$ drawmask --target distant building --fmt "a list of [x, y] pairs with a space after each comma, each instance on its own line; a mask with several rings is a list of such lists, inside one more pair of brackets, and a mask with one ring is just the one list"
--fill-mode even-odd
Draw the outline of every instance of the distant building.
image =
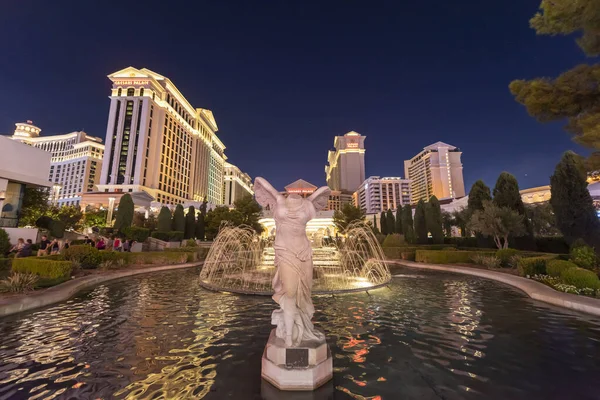
[[328, 152], [328, 164], [325, 168], [327, 185], [333, 190], [347, 193], [349, 194], [354, 193], [365, 179], [365, 150], [364, 143], [366, 136], [363, 136], [356, 132], [352, 131], [342, 136], [335, 136], [334, 143], [335, 150]]
[[365, 180], [360, 186], [354, 195], [356, 206], [363, 210], [367, 214], [374, 214], [389, 210], [395, 211], [399, 205], [411, 204], [411, 186], [409, 180], [396, 177], [386, 177], [372, 176]]
[[90, 136], [82, 131], [77, 131], [66, 134], [40, 137], [41, 129], [34, 125], [30, 120], [25, 123], [17, 123], [12, 139], [51, 153], [51, 163], [48, 173], [48, 179], [57, 185], [51, 200], [58, 206], [69, 205], [80, 205], [82, 193], [94, 191], [94, 186], [99, 183], [104, 151], [104, 146], [100, 138]]
[[251, 177], [247, 174], [241, 171], [239, 168], [232, 164], [226, 162], [224, 168], [224, 186], [223, 193], [224, 195], [223, 204], [228, 206], [233, 205], [236, 200], [240, 199], [245, 195], [254, 195], [253, 185]]
[[[0, 227], [13, 228], [18, 226], [18, 219], [20, 214], [24, 192], [27, 187], [40, 188], [52, 188], [52, 182], [48, 181], [48, 172], [50, 168], [51, 154], [40, 149], [28, 146], [0, 135]], [[15, 238], [10, 237], [13, 243]]]
[[224, 153], [225, 146], [216, 135], [218, 128], [211, 110], [193, 107], [169, 79], [151, 70], [129, 67], [109, 75], [112, 85], [106, 139], [106, 152], [99, 187], [100, 192], [145, 192], [162, 204], [171, 205], [192, 201], [201, 202], [205, 198], [212, 204], [223, 204], [223, 180], [226, 157]]
[[550, 185], [545, 185], [547, 186], [543, 186], [526, 189], [520, 190], [519, 192], [521, 196], [523, 203], [527, 204], [531, 204], [547, 202], [550, 200], [551, 196]]
[[423, 151], [413, 157], [409, 160], [405, 160], [405, 177], [411, 181], [412, 199], [412, 203], [416, 203], [422, 199], [426, 201], [434, 194], [438, 199], [453, 198], [459, 198], [465, 196], [465, 192], [461, 159], [462, 152], [456, 147], [442, 142], [438, 142], [424, 148]]
[[[340, 211], [345, 204], [353, 202], [352, 194], [344, 193], [340, 191], [332, 190], [329, 196], [327, 205], [322, 211]], [[292, 194], [297, 194], [303, 197], [309, 197], [318, 187], [304, 180], [300, 179], [284, 187], [285, 191], [281, 193], [285, 195]]]

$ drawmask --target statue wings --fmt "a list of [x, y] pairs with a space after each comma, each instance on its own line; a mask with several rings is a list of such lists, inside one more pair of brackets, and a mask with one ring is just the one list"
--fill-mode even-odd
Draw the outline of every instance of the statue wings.
[[267, 181], [261, 177], [256, 177], [254, 183], [254, 188], [256, 200], [260, 205], [264, 207], [268, 206], [271, 210], [277, 205], [277, 201], [282, 195]]
[[324, 210], [327, 206], [329, 197], [331, 191], [329, 187], [323, 186], [318, 189], [309, 196], [308, 199], [313, 205], [316, 211]]

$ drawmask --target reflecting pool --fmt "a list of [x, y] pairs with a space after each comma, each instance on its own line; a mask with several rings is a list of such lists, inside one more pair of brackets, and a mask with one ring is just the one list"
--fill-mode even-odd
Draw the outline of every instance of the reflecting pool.
[[[544, 305], [505, 285], [473, 277], [435, 272], [424, 272], [406, 268], [399, 271], [388, 287], [369, 292], [315, 297], [316, 324], [325, 330], [334, 358], [334, 376], [330, 399], [599, 399], [600, 392], [600, 320]], [[275, 305], [269, 297], [247, 296], [207, 291], [197, 284], [198, 269], [191, 269], [142, 275], [100, 286], [80, 294], [68, 301], [39, 310], [0, 319], [0, 399], [117, 399], [194, 398], [217, 399], [261, 399], [261, 357], [270, 329], [270, 315]], [[290, 397], [284, 393], [278, 398]]]

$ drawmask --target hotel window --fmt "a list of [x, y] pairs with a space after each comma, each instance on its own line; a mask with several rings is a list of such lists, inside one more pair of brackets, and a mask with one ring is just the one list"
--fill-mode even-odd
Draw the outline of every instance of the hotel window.
[[118, 88], [117, 96], [121, 96], [122, 94], [122, 89], [120, 88]]
[[143, 96], [144, 94], [144, 88], [140, 88], [140, 94], [138, 95]]
[[129, 88], [127, 91], [127, 96], [134, 96], [135, 92], [134, 88]]

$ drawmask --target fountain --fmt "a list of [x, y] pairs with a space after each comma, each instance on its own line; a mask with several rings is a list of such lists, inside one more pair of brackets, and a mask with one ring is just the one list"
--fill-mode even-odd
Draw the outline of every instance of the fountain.
[[[369, 225], [361, 221], [355, 221], [348, 226], [341, 238], [328, 245], [323, 244], [323, 240], [313, 240], [313, 294], [320, 294], [360, 291], [372, 289], [386, 285], [391, 280], [391, 275], [385, 262], [383, 252]], [[274, 249], [266, 240], [261, 239], [251, 227], [224, 225], [220, 230], [208, 254], [200, 275], [200, 284], [207, 289], [248, 294], [273, 295], [272, 281], [276, 271], [274, 263], [275, 255]]]

